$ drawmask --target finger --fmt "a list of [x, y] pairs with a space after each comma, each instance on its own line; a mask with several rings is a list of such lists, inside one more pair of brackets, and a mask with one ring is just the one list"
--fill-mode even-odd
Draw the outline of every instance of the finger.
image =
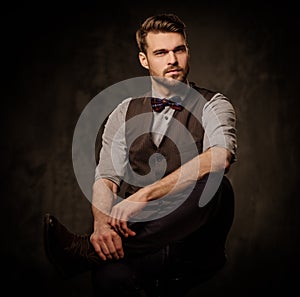
[[121, 227], [119, 227], [122, 233], [125, 234], [126, 237], [128, 237], [128, 233], [127, 222], [123, 220], [119, 222], [119, 226]]
[[116, 219], [113, 217], [111, 217], [109, 221], [110, 222], [108, 222], [111, 227], [111, 228], [117, 232], [118, 231], [116, 227]]
[[119, 232], [117, 233], [124, 235], [122, 236], [128, 237], [127, 229], [126, 214], [123, 209], [117, 209], [116, 214], [116, 216], [114, 218], [114, 228]]
[[118, 208], [114, 208], [112, 213], [112, 217], [111, 224], [116, 232], [117, 232], [125, 237], [132, 236], [136, 235], [135, 234], [133, 231], [128, 228], [127, 224], [127, 220], [128, 216], [124, 210]]
[[124, 256], [124, 252], [121, 238], [119, 236], [115, 236], [111, 239], [113, 239], [114, 245], [116, 249], [117, 255], [118, 253], [119, 258], [123, 258]]
[[116, 232], [119, 232], [120, 230], [120, 225], [119, 218], [120, 212], [117, 208], [113, 208], [111, 215], [111, 221], [110, 225], [114, 228]]
[[135, 236], [136, 234], [135, 232], [128, 227], [127, 221], [120, 221], [120, 227], [122, 231], [122, 232], [126, 234], [126, 237], [131, 236]]
[[101, 251], [101, 248], [97, 253], [102, 260], [105, 261], [107, 260], [107, 258], [105, 254]]
[[112, 256], [108, 245], [106, 244], [108, 243], [101, 242], [100, 246], [101, 250], [101, 251], [104, 255], [106, 259], [112, 259]]
[[112, 235], [110, 236], [106, 242], [106, 245], [108, 249], [110, 259], [115, 258], [113, 259], [118, 259], [119, 257], [116, 251], [116, 248], [114, 244], [113, 237], [114, 237], [118, 236], [115, 231], [112, 231]]
[[124, 231], [121, 227], [118, 227], [117, 232], [117, 233], [121, 235], [121, 236], [128, 237], [128, 234], [125, 232]]
[[108, 242], [107, 243], [107, 247], [109, 248], [110, 254], [114, 259], [119, 259], [119, 258], [124, 256], [124, 254], [123, 250], [121, 237], [115, 232], [114, 233], [112, 236], [110, 241]]
[[125, 236], [123, 237], [128, 237], [128, 235], [121, 226], [121, 224], [119, 220], [115, 219], [114, 218], [113, 226], [112, 226], [115, 231], [120, 235]]
[[107, 258], [104, 253], [103, 253], [101, 248], [99, 244], [94, 242], [92, 239], [91, 241], [94, 247], [95, 251], [104, 262], [105, 260], [106, 262]]

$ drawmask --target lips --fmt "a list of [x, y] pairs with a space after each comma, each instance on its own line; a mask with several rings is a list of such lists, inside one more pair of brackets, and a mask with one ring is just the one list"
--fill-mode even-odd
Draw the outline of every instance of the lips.
[[173, 72], [179, 72], [182, 70], [180, 69], [170, 69], [166, 71], [166, 73]]
[[171, 70], [167, 70], [166, 73], [169, 74], [177, 74], [181, 72], [181, 69], [169, 69]]

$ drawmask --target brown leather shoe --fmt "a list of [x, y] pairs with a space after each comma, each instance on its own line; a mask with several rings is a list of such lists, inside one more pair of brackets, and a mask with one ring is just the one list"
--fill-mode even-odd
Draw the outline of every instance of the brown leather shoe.
[[95, 251], [90, 241], [90, 234], [80, 235], [72, 233], [52, 215], [46, 214], [44, 217], [44, 245], [46, 254], [49, 260], [56, 268], [64, 278], [69, 278], [85, 271], [89, 270], [96, 265], [100, 265], [102, 261]]

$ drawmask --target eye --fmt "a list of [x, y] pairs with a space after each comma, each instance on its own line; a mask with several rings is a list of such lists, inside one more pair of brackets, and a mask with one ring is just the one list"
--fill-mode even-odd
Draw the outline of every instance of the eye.
[[167, 54], [168, 51], [162, 50], [158, 50], [160, 51], [156, 51], [155, 54], [154, 52], [155, 56], [162, 56], [166, 54]]
[[177, 48], [173, 51], [176, 53], [185, 53], [186, 51], [186, 47], [184, 46], [182, 46]]

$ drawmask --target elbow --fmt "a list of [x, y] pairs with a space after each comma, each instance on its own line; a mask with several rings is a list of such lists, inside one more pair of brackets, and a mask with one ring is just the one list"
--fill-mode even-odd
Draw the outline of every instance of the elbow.
[[211, 149], [212, 154], [211, 165], [212, 168], [211, 168], [213, 172], [223, 172], [227, 173], [229, 170], [231, 165], [231, 161], [232, 155], [230, 151], [228, 149], [219, 147], [215, 147]]
[[229, 170], [231, 165], [231, 158], [230, 160], [229, 158], [225, 160], [224, 168], [223, 169], [226, 174]]
[[227, 173], [229, 171], [230, 165], [230, 161], [227, 159], [221, 159], [223, 160], [219, 160], [215, 166], [214, 165], [213, 171], [219, 172], [223, 172]]

